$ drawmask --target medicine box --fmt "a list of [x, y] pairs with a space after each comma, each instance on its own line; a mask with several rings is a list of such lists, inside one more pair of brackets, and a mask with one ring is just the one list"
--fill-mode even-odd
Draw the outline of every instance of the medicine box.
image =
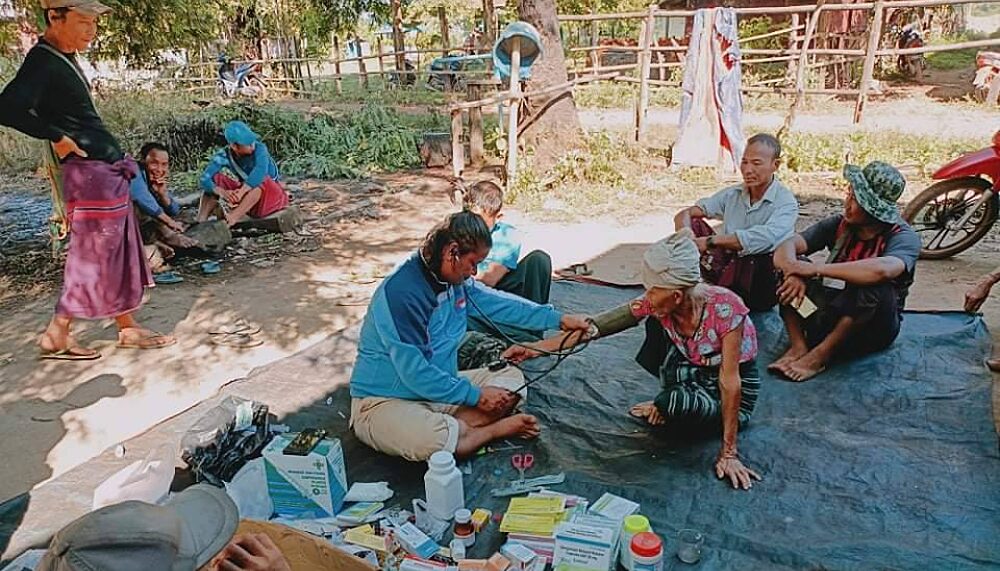
[[317, 519], [335, 516], [342, 508], [348, 487], [343, 453], [340, 441], [336, 439], [323, 439], [307, 456], [283, 455], [284, 450], [298, 434], [288, 433], [276, 436], [263, 452], [268, 493], [273, 503], [275, 513], [279, 516], [296, 519]]
[[608, 528], [591, 526], [575, 523], [562, 523], [557, 528], [555, 534], [555, 548], [553, 560], [553, 566], [556, 571], [608, 571], [613, 569], [616, 562], [617, 542], [614, 532]]
[[395, 528], [395, 533], [397, 539], [406, 551], [422, 559], [428, 559], [438, 553], [441, 547], [414, 525], [408, 522]]

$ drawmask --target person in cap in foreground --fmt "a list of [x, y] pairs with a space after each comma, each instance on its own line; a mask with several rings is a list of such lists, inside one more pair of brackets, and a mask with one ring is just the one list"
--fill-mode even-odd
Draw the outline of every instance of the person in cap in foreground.
[[67, 525], [54, 536], [36, 571], [132, 571], [138, 569], [173, 571], [292, 571], [288, 561], [267, 533], [239, 533], [241, 527], [237, 507], [223, 489], [200, 483], [173, 496], [163, 506], [136, 501], [129, 501], [109, 506], [87, 514]]
[[[790, 346], [783, 356], [767, 368], [793, 381], [804, 381], [818, 375], [833, 359], [852, 359], [885, 349], [891, 345], [899, 334], [908, 289], [913, 282], [921, 241], [912, 228], [901, 219], [896, 204], [907, 184], [898, 169], [877, 160], [862, 168], [850, 164], [845, 167], [844, 176], [848, 183], [843, 213], [820, 221], [782, 244], [775, 253], [774, 264], [784, 277], [778, 291], [782, 314], [790, 340]], [[830, 251], [825, 263], [800, 258], [825, 249]]]
[[[662, 390], [654, 400], [637, 404], [630, 411], [630, 415], [673, 432], [721, 428], [722, 445], [715, 464], [716, 477], [729, 479], [734, 488], [750, 489], [758, 474], [744, 465], [738, 456], [737, 433], [748, 422], [755, 406], [760, 386], [760, 377], [756, 363], [757, 347], [756, 329], [749, 317], [749, 310], [739, 296], [727, 289], [702, 283], [699, 248], [690, 229], [684, 229], [650, 247], [643, 256], [642, 278], [646, 291], [643, 297], [595, 317], [589, 338], [605, 337], [636, 326], [645, 319], [646, 338], [636, 358], [638, 363], [662, 382]], [[566, 333], [536, 343], [511, 347], [503, 356], [514, 363], [577, 345], [585, 336]]]
[[[264, 218], [287, 207], [290, 201], [287, 193], [280, 183], [280, 173], [266, 146], [246, 123], [239, 121], [232, 121], [225, 126], [224, 133], [228, 146], [218, 150], [205, 169], [200, 179], [200, 185], [204, 193], [201, 200], [197, 221], [204, 222], [218, 210], [221, 198], [229, 208], [224, 217], [227, 224], [231, 227], [248, 215], [253, 218]], [[228, 170], [233, 176], [226, 175], [223, 170]]]
[[109, 132], [95, 108], [89, 84], [76, 59], [78, 52], [86, 50], [96, 35], [98, 18], [111, 9], [100, 2], [83, 0], [41, 0], [47, 30], [27, 55], [15, 77], [0, 94], [0, 123], [49, 144], [57, 165], [54, 183], [60, 188], [69, 223], [69, 247], [65, 264], [63, 286], [52, 320], [38, 342], [42, 359], [91, 360], [101, 357], [99, 351], [79, 345], [70, 333], [73, 319], [115, 319], [118, 330], [119, 348], [153, 349], [175, 344], [175, 338], [144, 329], [134, 317], [142, 303], [145, 288], [153, 285], [129, 191], [130, 182], [139, 172], [135, 161], [125, 155], [117, 139]]

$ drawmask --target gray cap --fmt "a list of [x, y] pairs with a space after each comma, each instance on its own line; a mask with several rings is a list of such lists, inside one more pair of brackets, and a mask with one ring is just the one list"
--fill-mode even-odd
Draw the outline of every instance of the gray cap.
[[72, 522], [56, 534], [36, 571], [131, 571], [137, 569], [173, 571], [192, 571], [207, 563], [227, 545], [235, 533], [239, 520], [237, 508], [224, 490], [203, 483], [191, 487], [173, 497], [161, 506], [135, 501], [130, 501], [106, 507], [88, 514]]
[[88, 15], [97, 16], [110, 12], [112, 8], [96, 0], [41, 0], [41, 8], [46, 9], [69, 8]]

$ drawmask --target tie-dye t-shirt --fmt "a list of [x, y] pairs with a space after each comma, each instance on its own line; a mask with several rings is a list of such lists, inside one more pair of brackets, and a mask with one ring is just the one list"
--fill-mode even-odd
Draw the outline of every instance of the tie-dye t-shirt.
[[[701, 323], [692, 337], [684, 337], [677, 332], [677, 326], [670, 316], [658, 318], [671, 340], [691, 364], [698, 366], [717, 367], [722, 364], [722, 340], [725, 335], [743, 325], [743, 336], [741, 346], [740, 364], [756, 359], [758, 348], [756, 331], [752, 321], [748, 318], [749, 310], [736, 294], [725, 288], [714, 286], [704, 286], [706, 290], [706, 298]], [[636, 300], [631, 304], [633, 314], [636, 318], [655, 317], [648, 301], [644, 297]]]

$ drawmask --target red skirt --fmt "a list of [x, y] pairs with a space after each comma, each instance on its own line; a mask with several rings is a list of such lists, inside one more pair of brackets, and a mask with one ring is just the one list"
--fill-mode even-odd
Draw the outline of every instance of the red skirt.
[[[289, 196], [281, 184], [267, 176], [261, 186], [262, 194], [260, 199], [248, 213], [253, 218], [263, 218], [288, 207], [290, 200]], [[213, 179], [215, 185], [226, 190], [236, 190], [242, 187], [243, 183], [222, 173], [217, 173]]]

